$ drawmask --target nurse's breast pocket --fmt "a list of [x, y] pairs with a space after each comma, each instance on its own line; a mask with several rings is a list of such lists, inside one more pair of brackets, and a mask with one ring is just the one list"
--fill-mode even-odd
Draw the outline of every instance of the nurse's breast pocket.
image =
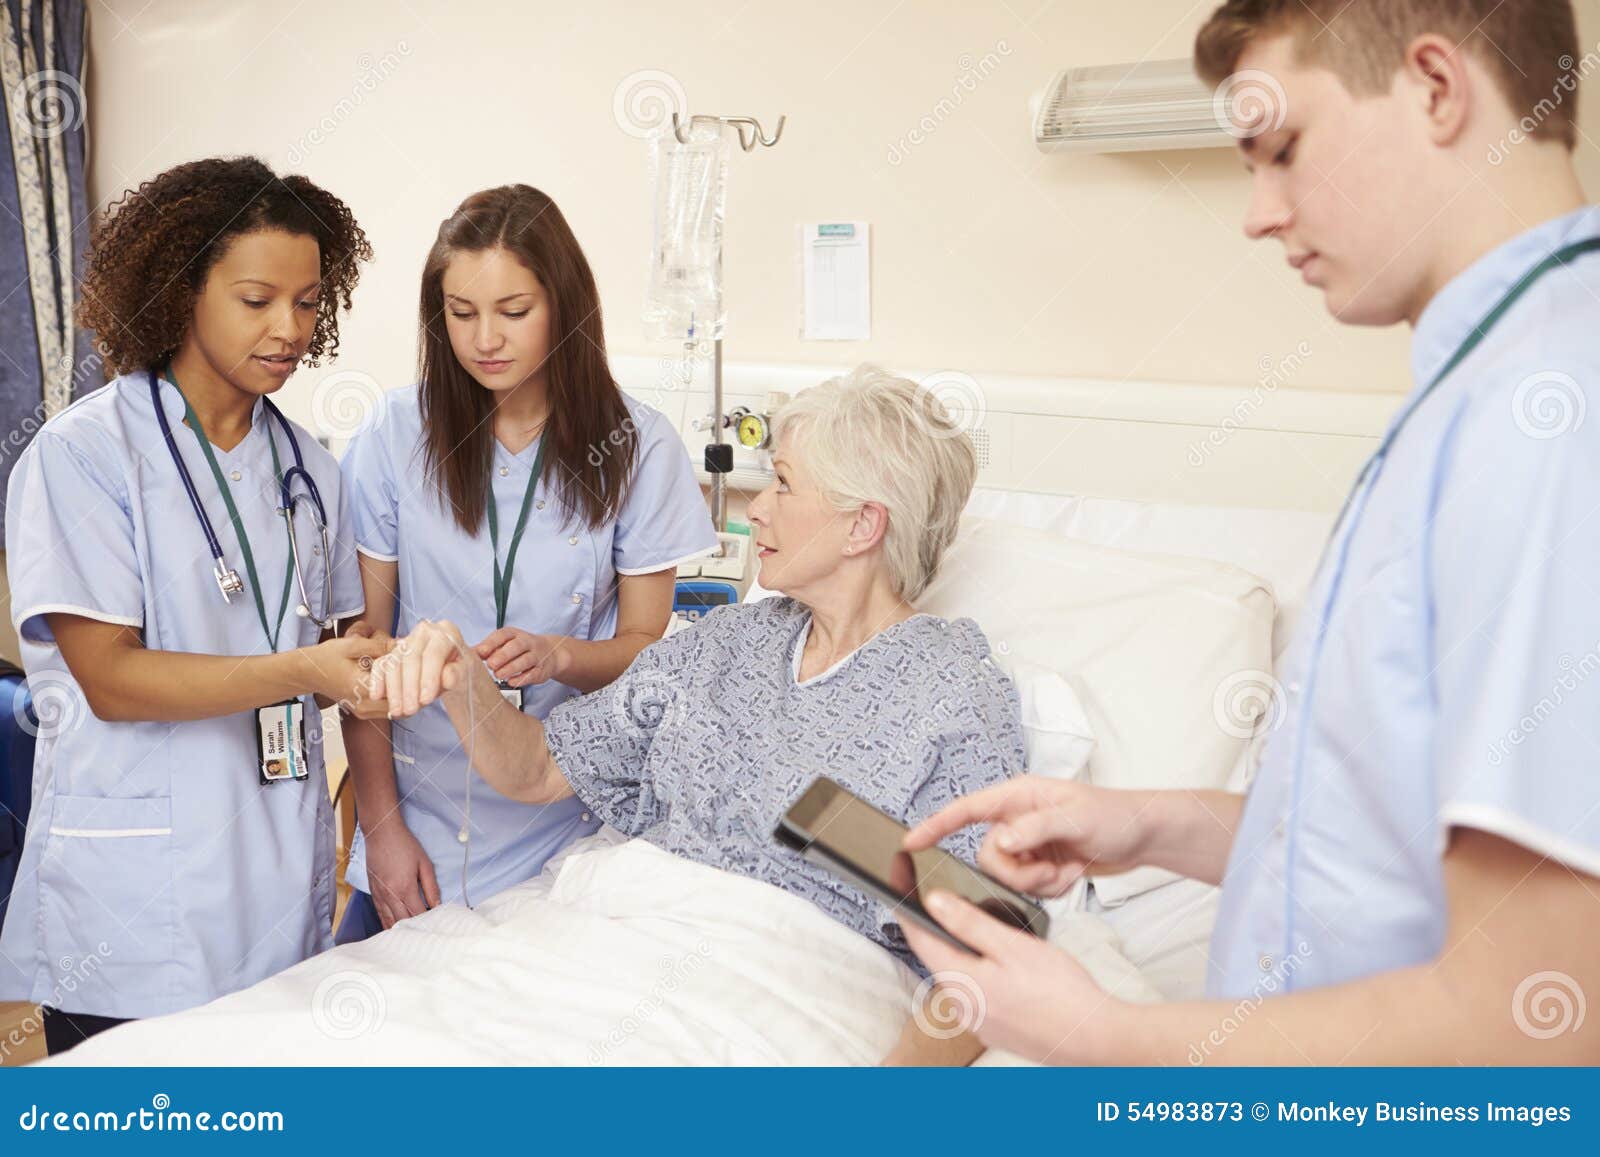
[[171, 961], [174, 951], [174, 870], [170, 796], [123, 799], [59, 795], [53, 800], [39, 872], [41, 918], [46, 952], [58, 962], [92, 952], [114, 965]]

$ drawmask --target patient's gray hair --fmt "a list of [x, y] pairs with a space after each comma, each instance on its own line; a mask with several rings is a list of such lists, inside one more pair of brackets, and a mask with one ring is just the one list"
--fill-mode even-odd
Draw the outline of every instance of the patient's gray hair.
[[806, 390], [784, 405], [774, 418], [774, 442], [800, 446], [808, 468], [829, 501], [840, 510], [854, 510], [869, 502], [881, 503], [890, 513], [882, 547], [891, 582], [899, 595], [909, 601], [917, 599], [936, 576], [945, 552], [953, 540], [976, 478], [976, 457], [969, 437], [950, 418], [937, 398], [913, 381], [893, 375], [873, 365], [863, 365], [846, 375]]

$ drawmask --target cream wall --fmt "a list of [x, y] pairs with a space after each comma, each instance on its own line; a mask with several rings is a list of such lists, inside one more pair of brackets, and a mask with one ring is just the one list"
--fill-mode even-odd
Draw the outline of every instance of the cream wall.
[[[464, 194], [489, 184], [522, 180], [550, 191], [570, 218], [598, 273], [614, 352], [667, 351], [646, 337], [639, 319], [649, 239], [644, 142], [619, 128], [613, 98], [624, 77], [652, 69], [676, 78], [694, 111], [790, 117], [780, 146], [734, 157], [727, 242], [730, 360], [883, 363], [957, 370], [1246, 383], [1305, 343], [1310, 351], [1286, 386], [1394, 390], [1406, 387], [1405, 333], [1347, 330], [1331, 323], [1273, 245], [1248, 245], [1238, 231], [1247, 185], [1229, 150], [1099, 157], [1040, 155], [1029, 138], [1028, 102], [1059, 66], [1185, 55], [1211, 0], [922, 2], [720, 3], [491, 3], [486, 0], [328, 0], [277, 4], [183, 0], [113, 0], [92, 5], [92, 195], [103, 200], [170, 164], [207, 154], [252, 152], [308, 174], [350, 202], [379, 254], [359, 290], [337, 368], [371, 373], [387, 386], [412, 379], [416, 275], [438, 222]], [[873, 340], [865, 343], [814, 343], [798, 339], [797, 222], [860, 217], [873, 223]], [[302, 411], [321, 368], [297, 377], [288, 404]], [[1585, 48], [1600, 36], [1595, 0], [1582, 0]], [[1594, 188], [1600, 156], [1585, 142], [1580, 163]], [[903, 148], [924, 116], [935, 126], [920, 145]]]
[[[1405, 333], [1344, 330], [1323, 317], [1317, 294], [1300, 286], [1275, 245], [1248, 245], [1238, 234], [1246, 181], [1227, 151], [1098, 157], [1040, 155], [1029, 140], [1027, 103], [1059, 66], [1184, 55], [1212, 0], [1100, 1], [823, 0], [815, 3], [491, 3], [486, 0], [281, 0], [92, 0], [89, 84], [93, 196], [101, 203], [172, 163], [208, 154], [252, 152], [323, 182], [350, 202], [379, 253], [358, 292], [339, 364], [300, 374], [284, 402], [304, 416], [314, 382], [334, 368], [363, 371], [392, 386], [412, 379], [415, 281], [437, 223], [464, 194], [489, 184], [521, 180], [544, 187], [563, 205], [597, 270], [615, 352], [668, 351], [645, 337], [639, 318], [649, 238], [644, 142], [619, 128], [613, 101], [624, 78], [655, 70], [676, 79], [692, 110], [790, 118], [780, 146], [734, 158], [728, 229], [729, 359], [842, 363], [869, 357], [893, 365], [1032, 374], [1243, 383], [1291, 357], [1298, 366], [1282, 388], [1404, 389]], [[862, 217], [874, 225], [873, 341], [811, 344], [798, 339], [797, 222]], [[1600, 43], [1600, 2], [1578, 0], [1583, 49]], [[1600, 186], [1600, 150], [1586, 135], [1578, 159], [1590, 191]], [[1600, 84], [1589, 81], [1580, 123], [1593, 124]], [[926, 116], [934, 127], [917, 146], [906, 139]]]

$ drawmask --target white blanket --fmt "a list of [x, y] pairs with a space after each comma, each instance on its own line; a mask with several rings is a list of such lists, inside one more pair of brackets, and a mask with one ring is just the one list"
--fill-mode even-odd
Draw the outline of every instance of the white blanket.
[[330, 1065], [525, 1064], [536, 1065], [875, 1064], [891, 1049], [907, 1019], [917, 977], [875, 944], [779, 888], [683, 860], [640, 840], [614, 844], [594, 836], [536, 878], [470, 908], [447, 904], [362, 943], [336, 948], [257, 985], [197, 1009], [122, 1026], [86, 1042], [54, 1063], [93, 1065]]

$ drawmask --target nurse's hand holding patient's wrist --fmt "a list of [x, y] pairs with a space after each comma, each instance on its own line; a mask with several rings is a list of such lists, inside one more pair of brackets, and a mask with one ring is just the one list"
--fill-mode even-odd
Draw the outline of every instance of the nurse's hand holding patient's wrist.
[[363, 634], [349, 634], [342, 638], [332, 638], [303, 649], [310, 677], [309, 688], [318, 697], [343, 706], [353, 706], [364, 697], [370, 668], [388, 652], [392, 644], [390, 639], [369, 637]]

